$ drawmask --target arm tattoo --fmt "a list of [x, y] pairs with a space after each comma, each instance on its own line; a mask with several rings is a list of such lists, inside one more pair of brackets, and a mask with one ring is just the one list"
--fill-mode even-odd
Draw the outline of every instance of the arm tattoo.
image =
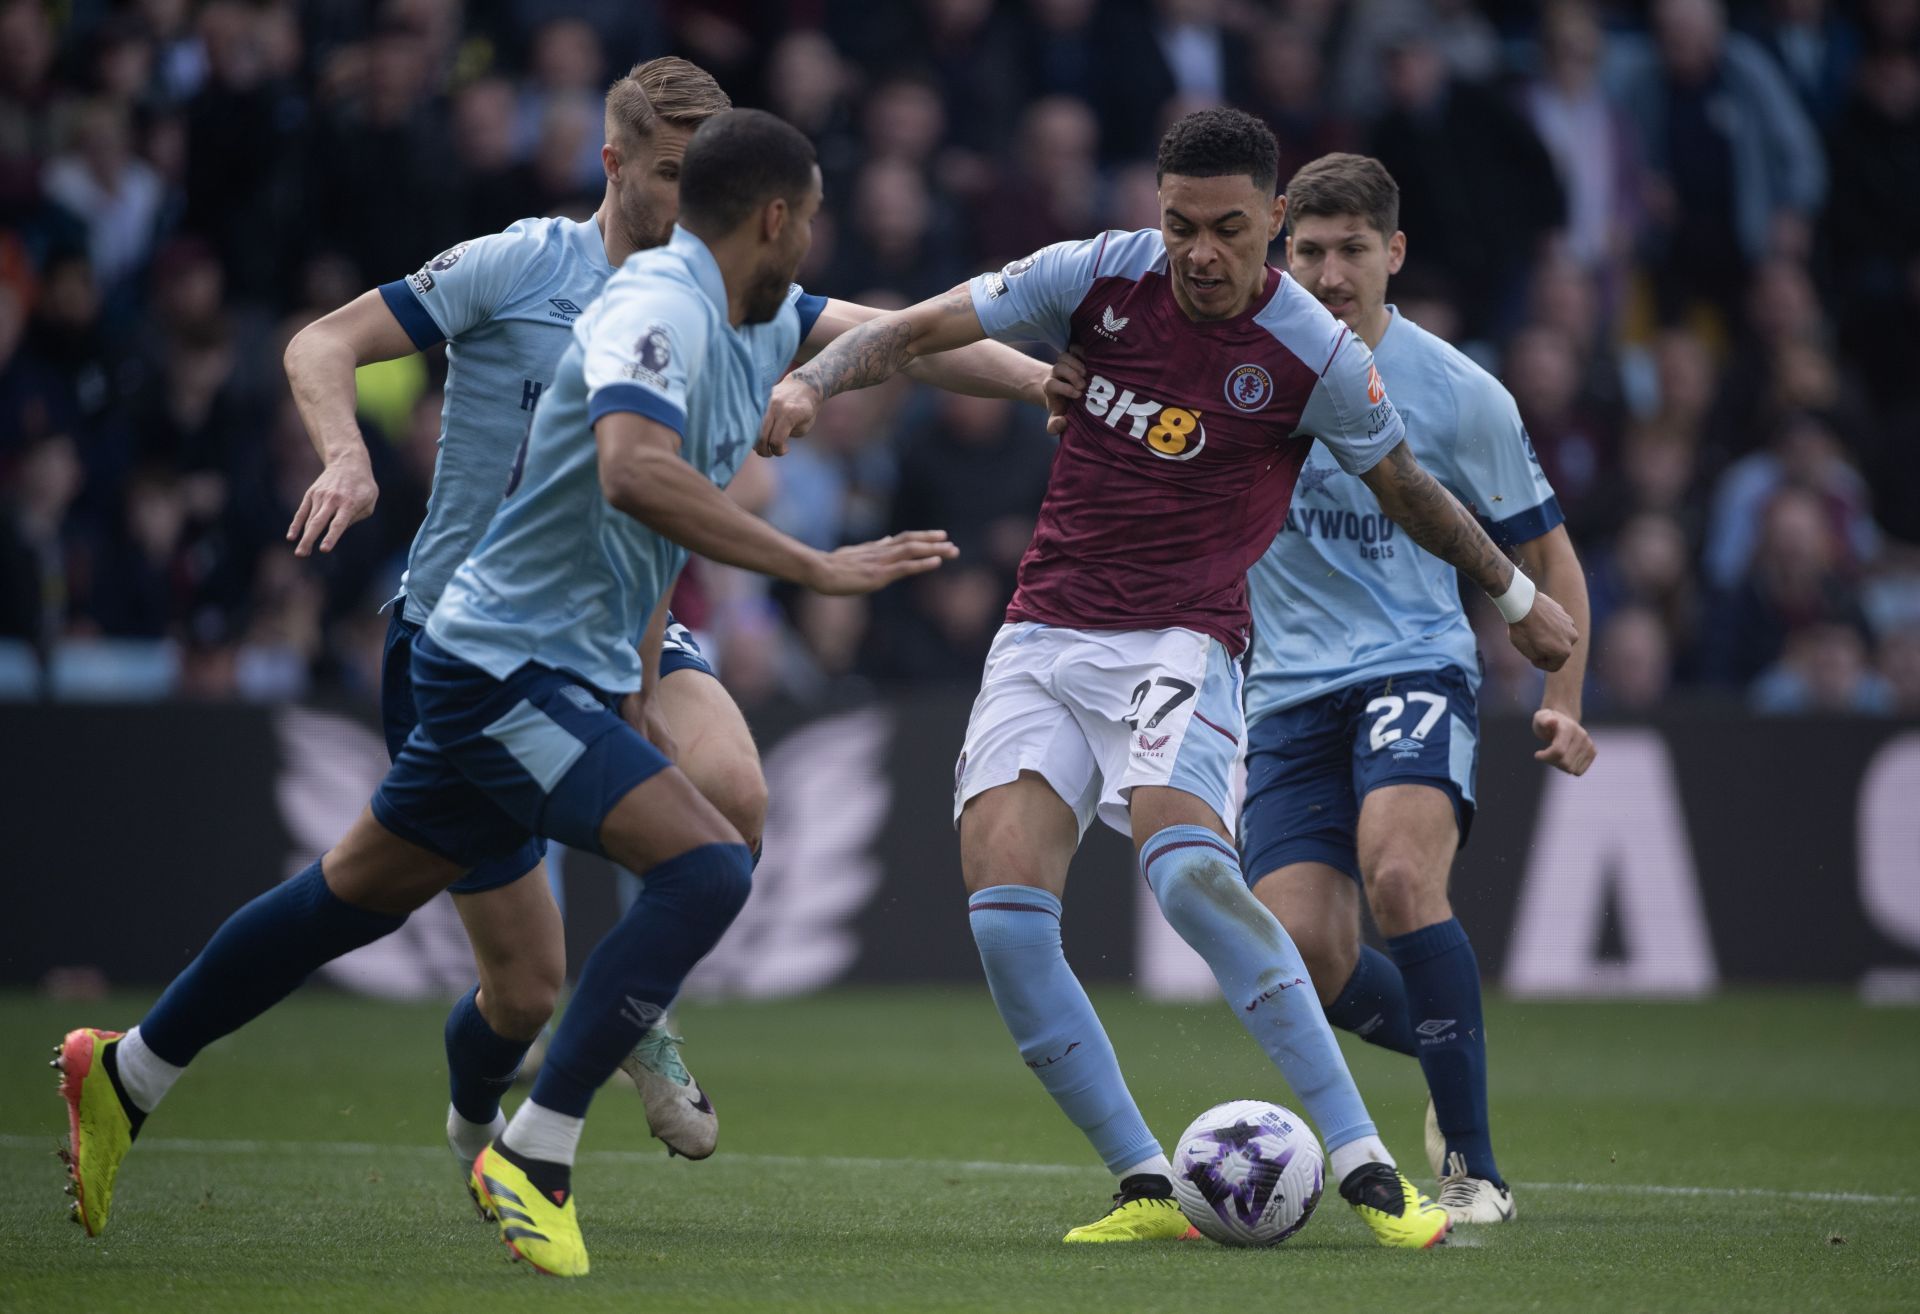
[[[874, 386], [885, 381], [913, 359], [910, 348], [916, 336], [912, 325], [898, 313], [872, 319], [839, 336], [809, 363], [794, 371], [791, 377], [816, 391], [822, 400], [847, 390]], [[941, 316], [971, 309], [971, 296], [964, 284], [939, 299], [938, 305]]]
[[1472, 515], [1416, 460], [1403, 442], [1387, 455], [1367, 480], [1386, 511], [1420, 547], [1455, 566], [1490, 595], [1502, 594], [1511, 582], [1513, 568]]

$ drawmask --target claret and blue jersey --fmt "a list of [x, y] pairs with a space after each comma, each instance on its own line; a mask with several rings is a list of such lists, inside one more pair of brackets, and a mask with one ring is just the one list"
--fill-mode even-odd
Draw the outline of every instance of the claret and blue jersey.
[[1400, 440], [1403, 423], [1376, 376], [1367, 346], [1289, 276], [1269, 267], [1264, 285], [1241, 314], [1225, 320], [1188, 319], [1173, 292], [1164, 240], [1158, 230], [1140, 230], [1053, 245], [970, 282], [971, 301], [985, 331], [999, 340], [1079, 347], [1089, 375], [1084, 395], [1071, 407], [1007, 620], [1092, 629], [1191, 629], [1214, 637], [1235, 654], [1246, 646], [1248, 571], [1286, 512], [1296, 473], [1316, 437], [1351, 473], [1364, 473]]

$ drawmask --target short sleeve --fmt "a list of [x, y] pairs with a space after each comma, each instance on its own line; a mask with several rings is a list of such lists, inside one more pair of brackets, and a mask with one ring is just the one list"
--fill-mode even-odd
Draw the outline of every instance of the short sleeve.
[[1406, 437], [1404, 421], [1388, 396], [1366, 343], [1342, 324], [1336, 332], [1319, 379], [1312, 390], [1296, 432], [1316, 437], [1326, 446], [1342, 469], [1352, 475], [1364, 474]]
[[637, 413], [683, 435], [686, 426], [687, 386], [693, 353], [703, 348], [705, 327], [693, 293], [649, 288], [644, 292], [602, 303], [602, 313], [587, 329], [583, 345], [583, 368], [590, 424], [613, 412]]
[[1491, 377], [1483, 375], [1460, 382], [1455, 389], [1459, 425], [1452, 453], [1455, 491], [1467, 503], [1495, 543], [1505, 549], [1536, 539], [1562, 523], [1565, 517], [1539, 461], [1512, 396]]
[[987, 335], [1003, 342], [1040, 342], [1062, 351], [1068, 344], [1072, 315], [1090, 289], [1111, 233], [1088, 240], [1058, 243], [1007, 264], [1003, 269], [976, 276], [967, 283], [976, 313]]
[[381, 285], [378, 292], [417, 348], [423, 349], [457, 336], [492, 317], [504, 304], [529, 267], [541, 255], [541, 245], [534, 234], [516, 228], [458, 244], [430, 260], [411, 276]]
[[799, 284], [790, 284], [787, 300], [794, 308], [798, 316], [799, 326], [799, 342], [803, 344], [827, 306], [827, 298], [806, 292]]

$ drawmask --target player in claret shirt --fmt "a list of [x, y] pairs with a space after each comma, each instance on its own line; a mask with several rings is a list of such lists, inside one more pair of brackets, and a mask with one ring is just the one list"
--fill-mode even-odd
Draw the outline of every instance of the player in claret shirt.
[[1062, 442], [1006, 623], [991, 649], [957, 769], [955, 805], [971, 924], [995, 1001], [1026, 1062], [1120, 1180], [1114, 1208], [1066, 1240], [1113, 1241], [1184, 1237], [1190, 1230], [1171, 1198], [1171, 1167], [1128, 1092], [1111, 1044], [1062, 953], [1059, 920], [1067, 864], [1095, 816], [1133, 838], [1142, 871], [1169, 921], [1208, 962], [1237, 1015], [1293, 1087], [1325, 1142], [1339, 1189], [1384, 1245], [1424, 1247], [1444, 1237], [1448, 1219], [1396, 1170], [1351, 1079], [1299, 955], [1280, 923], [1245, 887], [1229, 824], [1229, 781], [1244, 738], [1239, 657], [1248, 642], [1247, 571], [1280, 529], [1302, 461], [1317, 437], [1417, 543], [1456, 565], [1507, 609], [1516, 647], [1549, 670], [1564, 663], [1577, 637], [1568, 616], [1515, 569], [1473, 518], [1415, 460], [1365, 344], [1264, 256], [1285, 222], [1275, 139], [1261, 122], [1239, 111], [1212, 109], [1184, 117], [1163, 139], [1158, 159], [1162, 228], [1055, 245], [939, 297], [849, 331], [780, 386], [762, 429], [763, 450], [778, 452], [832, 393], [878, 383], [915, 358], [989, 337], [1074, 349], [1084, 357], [1088, 384], [1055, 422]]

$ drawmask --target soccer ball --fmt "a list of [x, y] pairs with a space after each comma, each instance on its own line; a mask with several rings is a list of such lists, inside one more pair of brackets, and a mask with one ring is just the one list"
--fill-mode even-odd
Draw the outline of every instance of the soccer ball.
[[1305, 1225], [1321, 1197], [1325, 1168], [1317, 1139], [1301, 1118], [1280, 1106], [1255, 1099], [1222, 1103], [1199, 1116], [1181, 1135], [1173, 1161], [1175, 1197], [1188, 1219], [1201, 1233], [1224, 1245], [1250, 1247], [1279, 1245]]

